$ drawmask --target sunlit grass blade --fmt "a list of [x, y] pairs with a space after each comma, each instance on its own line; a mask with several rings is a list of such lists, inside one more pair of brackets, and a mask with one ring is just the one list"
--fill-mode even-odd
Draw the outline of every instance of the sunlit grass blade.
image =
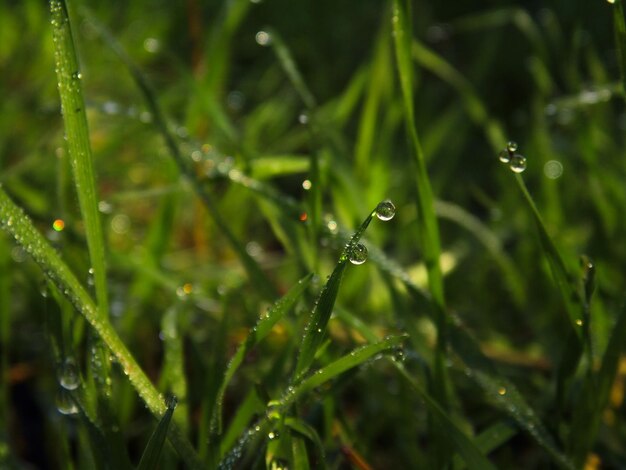
[[625, 350], [626, 338], [626, 308], [622, 307], [614, 327], [608, 344], [603, 356], [599, 370], [588, 375], [584, 383], [581, 395], [574, 410], [574, 416], [569, 441], [569, 449], [573, 457], [572, 458], [576, 465], [580, 466], [584, 463], [588, 453], [594, 445], [602, 417], [610, 398], [611, 390], [617, 374], [620, 360]]
[[292, 443], [293, 465], [295, 470], [308, 470], [311, 468], [309, 463], [309, 459], [306, 444], [304, 439], [298, 436], [293, 436], [291, 439]]
[[216, 404], [213, 413], [212, 422], [212, 426], [217, 434], [221, 434], [222, 430], [222, 410], [224, 395], [231, 380], [237, 370], [250, 350], [268, 335], [274, 326], [295, 304], [301, 297], [307, 287], [312, 277], [311, 273], [298, 282], [294, 287], [270, 308], [268, 312], [264, 315], [250, 331], [235, 353], [228, 365], [216, 399]]
[[157, 468], [158, 462], [163, 449], [172, 417], [177, 404], [177, 401], [175, 397], [171, 397], [168, 399], [167, 410], [160, 420], [155, 430], [151, 436], [143, 453], [137, 469], [140, 470], [149, 470]]
[[308, 323], [305, 329], [293, 379], [298, 380], [309, 368], [314, 360], [315, 354], [326, 337], [326, 327], [332, 313], [343, 275], [349, 260], [353, 258], [355, 250], [361, 251], [365, 249], [365, 257], [358, 264], [365, 261], [367, 254], [367, 249], [358, 242], [373, 218], [377, 213], [378, 207], [368, 215], [359, 228], [353, 235], [342, 251], [338, 262], [323, 288], [316, 303]]
[[[128, 350], [107, 319], [101, 318], [93, 301], [72, 272], [20, 208], [16, 206], [0, 186], [0, 228], [12, 236], [35, 261], [46, 275], [72, 303], [76, 309], [94, 329], [119, 363], [132, 385], [154, 415], [160, 418], [167, 410], [160, 395]], [[192, 468], [202, 468], [194, 450], [176, 426], [170, 426], [169, 438], [183, 460]]]
[[153, 121], [157, 129], [162, 136], [169, 151], [180, 171], [184, 175], [192, 182], [194, 190], [207, 208], [209, 213], [218, 227], [237, 254], [252, 283], [261, 287], [256, 290], [265, 298], [273, 300], [276, 296], [276, 289], [256, 261], [248, 253], [245, 248], [235, 235], [219, 210], [216, 202], [202, 181], [197, 177], [191, 161], [183, 156], [176, 139], [168, 126], [166, 117], [158, 102], [157, 96], [143, 73], [115, 38], [110, 34], [108, 30], [90, 15], [89, 21], [102, 39], [112, 50], [126, 67], [142, 94], [148, 108], [153, 117]]

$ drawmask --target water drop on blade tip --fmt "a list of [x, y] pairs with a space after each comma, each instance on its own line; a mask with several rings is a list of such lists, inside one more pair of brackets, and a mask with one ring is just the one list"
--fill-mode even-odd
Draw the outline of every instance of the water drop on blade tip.
[[395, 215], [396, 209], [394, 205], [391, 201], [387, 200], [379, 203], [375, 209], [376, 215], [380, 220], [384, 221], [388, 221], [392, 219]]
[[367, 259], [368, 255], [368, 251], [366, 247], [361, 243], [357, 243], [357, 244], [349, 248], [348, 257], [350, 262], [355, 265], [360, 265], [364, 263]]
[[527, 164], [526, 159], [523, 155], [519, 154], [514, 154], [511, 158], [510, 164], [510, 168], [513, 172], [518, 173], [522, 173], [526, 168]]

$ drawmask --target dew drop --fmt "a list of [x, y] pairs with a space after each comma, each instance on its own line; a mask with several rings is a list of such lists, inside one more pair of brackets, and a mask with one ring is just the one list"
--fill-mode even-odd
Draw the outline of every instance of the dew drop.
[[166, 406], [171, 410], [175, 409], [178, 403], [178, 399], [177, 396], [172, 394], [166, 400]]
[[80, 376], [78, 368], [76, 363], [74, 359], [68, 356], [59, 367], [58, 372], [58, 380], [60, 384], [64, 389], [69, 390], [74, 390], [78, 388], [80, 384]]
[[508, 150], [504, 149], [506, 150], [502, 150], [498, 155], [499, 160], [503, 163], [509, 163], [511, 159], [511, 155], [509, 154]]
[[375, 209], [376, 215], [380, 220], [384, 221], [388, 221], [392, 219], [395, 215], [396, 209], [394, 205], [391, 201], [387, 200], [379, 203]]
[[279, 435], [278, 431], [270, 431], [268, 434], [268, 439], [271, 440], [277, 439], [279, 436]]
[[264, 31], [260, 31], [256, 33], [255, 37], [256, 43], [262, 46], [268, 46], [271, 42], [271, 35]]
[[349, 248], [348, 257], [350, 262], [355, 265], [360, 265], [364, 263], [367, 259], [368, 255], [368, 251], [366, 247], [362, 243], [357, 243], [357, 244]]
[[58, 394], [56, 399], [56, 403], [57, 409], [60, 413], [67, 416], [71, 416], [76, 415], [80, 412], [78, 407], [72, 398], [69, 392], [65, 390], [61, 390]]
[[498, 390], [498, 394], [502, 396], [504, 396], [507, 392], [506, 388], [504, 387], [500, 387]]
[[511, 158], [510, 163], [510, 167], [513, 172], [517, 173], [521, 173], [525, 170], [527, 165], [526, 160], [526, 159], [523, 155], [519, 154], [514, 154]]
[[87, 281], [87, 285], [90, 286], [94, 286], [95, 284], [94, 274], [94, 270], [95, 269], [91, 268], [88, 270]]
[[513, 141], [509, 141], [507, 144], [506, 149], [509, 153], [513, 154], [514, 153], [518, 150], [518, 145], [517, 143]]

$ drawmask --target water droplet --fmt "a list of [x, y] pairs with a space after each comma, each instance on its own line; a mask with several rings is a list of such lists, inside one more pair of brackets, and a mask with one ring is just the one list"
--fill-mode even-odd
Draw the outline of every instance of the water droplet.
[[259, 31], [255, 36], [256, 43], [262, 46], [267, 46], [271, 44], [271, 35], [264, 31]]
[[176, 396], [176, 395], [171, 394], [166, 400], [166, 406], [170, 409], [172, 410], [175, 409], [178, 403], [178, 399]]
[[514, 153], [518, 150], [518, 145], [517, 143], [513, 141], [509, 141], [507, 144], [506, 149], [509, 153], [513, 154]]
[[66, 390], [60, 390], [56, 398], [56, 402], [57, 410], [62, 414], [67, 416], [71, 416], [76, 415], [80, 412], [78, 407], [72, 398], [71, 394]]
[[91, 268], [88, 270], [87, 281], [87, 285], [90, 286], [94, 286], [95, 284], [94, 274], [94, 270], [95, 269]]
[[562, 175], [563, 171], [563, 166], [560, 161], [555, 160], [551, 160], [546, 162], [544, 166], [544, 173], [547, 178], [552, 179], [557, 179]]
[[279, 436], [279, 435], [278, 431], [270, 431], [268, 434], [268, 439], [273, 440], [278, 438]]
[[367, 259], [368, 255], [368, 251], [366, 247], [362, 243], [357, 243], [357, 244], [349, 248], [348, 255], [349, 260], [352, 264], [356, 265], [360, 265], [364, 263]]
[[380, 220], [384, 221], [388, 221], [392, 219], [395, 215], [396, 209], [394, 205], [391, 201], [387, 200], [379, 203], [375, 209], [376, 215]]
[[525, 170], [527, 165], [526, 160], [526, 159], [523, 155], [519, 154], [514, 154], [511, 158], [510, 163], [510, 167], [513, 172], [517, 173], [521, 173]]
[[110, 214], [112, 212], [113, 208], [112, 204], [107, 201], [103, 200], [98, 202], [98, 210], [102, 213], [106, 214]]
[[61, 219], [57, 219], [53, 222], [52, 226], [55, 231], [60, 232], [64, 230], [65, 226], [65, 222]]
[[395, 348], [394, 347], [392, 358], [395, 362], [402, 362], [405, 360], [406, 356], [404, 352], [404, 349], [400, 346]]
[[504, 396], [507, 392], [506, 388], [504, 387], [500, 387], [498, 390], [498, 394], [502, 396]]
[[503, 163], [509, 163], [511, 159], [511, 155], [509, 154], [508, 150], [505, 149], [500, 152], [498, 156], [499, 160]]
[[80, 376], [77, 364], [73, 358], [67, 357], [59, 367], [57, 375], [58, 375], [58, 380], [60, 384], [64, 389], [69, 390], [74, 390], [78, 388], [80, 384]]
[[304, 190], [310, 190], [312, 186], [312, 182], [308, 179], [307, 179], [303, 181], [302, 186]]
[[608, 0], [606, 1], [610, 4], [614, 4], [616, 0]]
[[80, 80], [82, 78], [82, 74], [81, 73], [77, 71], [77, 72], [72, 73], [72, 79], [76, 80]]
[[143, 46], [146, 51], [150, 53], [155, 53], [159, 51], [160, 45], [159, 40], [155, 38], [149, 37], [144, 40]]
[[575, 322], [577, 326], [583, 326], [583, 320], [581, 319], [577, 319]]
[[309, 117], [307, 113], [306, 112], [302, 112], [299, 116], [298, 119], [299, 123], [303, 125], [306, 125], [309, 121]]

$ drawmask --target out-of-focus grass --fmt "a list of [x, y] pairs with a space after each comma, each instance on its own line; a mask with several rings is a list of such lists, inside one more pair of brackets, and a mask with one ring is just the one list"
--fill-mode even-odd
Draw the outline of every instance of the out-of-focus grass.
[[[73, 467], [116, 465], [159, 459], [163, 468], [174, 468], [180, 457], [162, 439], [168, 426], [161, 394], [177, 393], [179, 402], [169, 427], [174, 447], [192, 445], [208, 467], [311, 468], [364, 468], [467, 466], [540, 467], [625, 466], [623, 312], [625, 206], [623, 51], [622, 3], [569, 1], [528, 8], [519, 4], [411, 2], [329, 2], [161, 2], [142, 0], [118, 7], [69, 2], [99, 200], [80, 204], [68, 150], [77, 139], [61, 118], [49, 9], [36, 0], [0, 4], [0, 177], [5, 232], [45, 245], [47, 276], [67, 276], [60, 289], [50, 284], [28, 256], [34, 247], [0, 239], [0, 334], [3, 378], [0, 391], [0, 466]], [[396, 216], [386, 224], [372, 223], [361, 241], [370, 253], [364, 265], [336, 264], [353, 231], [379, 201], [389, 198], [396, 206]], [[108, 338], [108, 350], [140, 365], [128, 378], [114, 360], [103, 396], [95, 399], [91, 350], [96, 337], [89, 322]], [[527, 170], [518, 178], [496, 156], [511, 138], [527, 158]], [[43, 239], [7, 227], [12, 208], [6, 193], [27, 213]], [[79, 316], [67, 295], [78, 292], [83, 309], [107, 304], [111, 321]], [[74, 392], [61, 388], [57, 376], [70, 356], [81, 384]], [[271, 306], [311, 272], [314, 276], [284, 311]], [[94, 218], [102, 224], [105, 249], [89, 249]], [[321, 287], [337, 268], [343, 278], [331, 295]], [[268, 307], [272, 328], [250, 341], [249, 331], [264, 324]], [[93, 286], [86, 275], [95, 260], [105, 266]], [[589, 285], [589, 262], [579, 265], [580, 255], [593, 262], [594, 290]], [[144, 408], [135, 389], [145, 379]]]

